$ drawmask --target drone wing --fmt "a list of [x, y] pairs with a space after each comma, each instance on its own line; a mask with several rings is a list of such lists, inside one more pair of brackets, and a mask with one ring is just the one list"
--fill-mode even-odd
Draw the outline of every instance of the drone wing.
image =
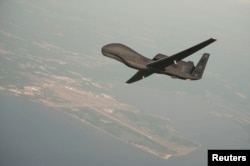
[[217, 40], [213, 38], [211, 38], [207, 40], [192, 47], [180, 52], [169, 57], [164, 58], [154, 62], [147, 64], [148, 67], [156, 68], [158, 69], [162, 69], [175, 63], [187, 57], [203, 48], [207, 46]]
[[126, 83], [132, 83], [140, 80], [149, 76], [153, 74], [155, 72], [153, 72], [149, 70], [139, 70], [136, 74], [131, 77]]

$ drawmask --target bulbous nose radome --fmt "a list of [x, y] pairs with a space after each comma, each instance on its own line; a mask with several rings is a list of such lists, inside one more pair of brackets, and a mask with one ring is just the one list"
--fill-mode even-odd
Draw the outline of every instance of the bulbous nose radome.
[[122, 46], [121, 44], [117, 43], [111, 43], [113, 44], [108, 44], [104, 46], [103, 46], [101, 51], [104, 56], [108, 56], [113, 55], [114, 57], [114, 55], [116, 56], [121, 52], [123, 47]]
[[106, 56], [106, 54], [110, 52], [110, 45], [109, 44], [104, 46], [103, 46], [101, 50], [102, 54]]

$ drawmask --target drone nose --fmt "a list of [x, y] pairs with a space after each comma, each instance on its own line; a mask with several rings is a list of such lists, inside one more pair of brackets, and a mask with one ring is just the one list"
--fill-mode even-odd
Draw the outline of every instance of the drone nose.
[[103, 46], [101, 51], [103, 55], [108, 54], [106, 53], [111, 53], [109, 52], [113, 49], [111, 49], [111, 44], [109, 44], [104, 46]]

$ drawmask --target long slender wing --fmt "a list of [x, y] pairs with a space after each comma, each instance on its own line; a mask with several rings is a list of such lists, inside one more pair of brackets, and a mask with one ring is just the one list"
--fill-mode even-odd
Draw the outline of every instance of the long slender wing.
[[180, 52], [169, 57], [164, 58], [154, 62], [147, 64], [148, 67], [154, 67], [152, 68], [162, 69], [173, 64], [175, 60], [177, 62], [187, 57], [203, 48], [207, 46], [217, 40], [213, 38], [211, 38], [207, 40], [192, 47]]
[[147, 70], [139, 70], [136, 74], [131, 77], [126, 83], [132, 83], [140, 80], [149, 76], [153, 74], [154, 72]]

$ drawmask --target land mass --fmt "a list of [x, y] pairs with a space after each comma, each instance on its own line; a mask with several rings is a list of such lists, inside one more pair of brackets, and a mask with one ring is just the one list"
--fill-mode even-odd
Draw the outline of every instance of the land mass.
[[[43, 79], [30, 75], [29, 78], [37, 81], [32, 85], [17, 88], [15, 85], [10, 85], [6, 87], [1, 86], [1, 91], [5, 91], [13, 95], [24, 96], [32, 100], [37, 101], [46, 105], [57, 109], [91, 126], [116, 138], [122, 141], [162, 158], [167, 159], [171, 156], [182, 155], [189, 153], [199, 147], [199, 145], [186, 139], [178, 134], [171, 125], [170, 121], [165, 117], [155, 115], [146, 113], [143, 112], [130, 105], [118, 101], [110, 95], [103, 93], [100, 94], [88, 91], [72, 85], [77, 83], [72, 78], [55, 76], [45, 79]], [[23, 73], [22, 76], [26, 76], [28, 78], [27, 74]]]
[[[0, 42], [0, 91], [10, 94], [25, 97], [29, 99], [57, 109], [85, 123], [122, 141], [162, 158], [167, 159], [171, 156], [184, 155], [198, 148], [199, 145], [182, 137], [179, 133], [175, 131], [171, 124], [169, 119], [165, 117], [149, 114], [139, 110], [133, 106], [119, 101], [109, 94], [109, 89], [112, 89], [112, 85], [106, 82], [92, 81], [96, 79], [88, 75], [87, 71], [94, 67], [97, 68], [113, 62], [102, 60], [93, 56], [80, 55], [76, 52], [45, 41], [28, 40], [4, 30], [0, 30], [0, 34], [4, 42]], [[20, 40], [18, 48], [7, 43], [13, 43], [17, 40]]]

